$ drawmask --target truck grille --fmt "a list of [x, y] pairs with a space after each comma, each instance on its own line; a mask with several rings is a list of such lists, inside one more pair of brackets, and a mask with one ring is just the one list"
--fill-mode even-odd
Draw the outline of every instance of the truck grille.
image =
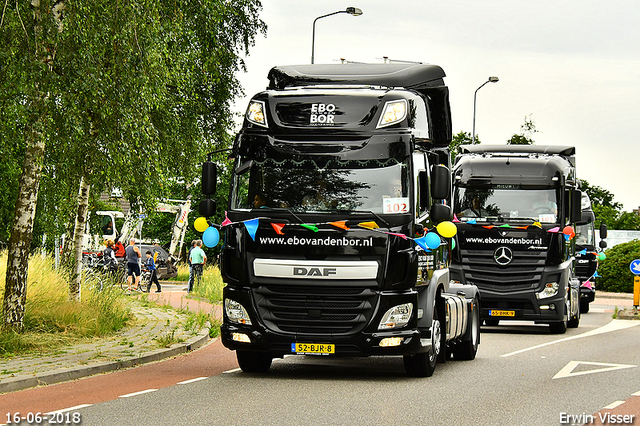
[[485, 289], [500, 292], [506, 292], [537, 288], [543, 275], [546, 253], [535, 251], [513, 251], [513, 259], [511, 263], [505, 266], [498, 265], [494, 260], [494, 250], [461, 250], [462, 258], [462, 269], [467, 282], [477, 285], [481, 289]]
[[258, 307], [258, 311], [267, 328], [277, 332], [295, 334], [313, 335], [340, 334], [356, 333], [362, 331], [371, 319], [376, 301], [376, 294], [371, 289], [362, 287], [336, 288], [324, 286], [295, 286], [265, 285], [254, 289], [254, 299]]

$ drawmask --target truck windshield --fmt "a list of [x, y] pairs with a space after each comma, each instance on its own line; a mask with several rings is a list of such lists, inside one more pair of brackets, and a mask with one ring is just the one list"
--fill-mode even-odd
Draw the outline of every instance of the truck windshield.
[[246, 172], [235, 176], [234, 188], [232, 198], [232, 207], [236, 209], [250, 209], [283, 208], [296, 212], [304, 213], [308, 212], [365, 211], [381, 214], [407, 213], [411, 212], [409, 199], [410, 169], [408, 161], [401, 162], [395, 159], [356, 161], [322, 160], [287, 160], [280, 162], [268, 159], [263, 162], [254, 161]]
[[515, 189], [456, 187], [454, 196], [455, 214], [461, 221], [476, 220], [490, 220], [519, 219], [532, 220], [544, 223], [557, 223], [558, 207], [558, 201], [555, 189]]

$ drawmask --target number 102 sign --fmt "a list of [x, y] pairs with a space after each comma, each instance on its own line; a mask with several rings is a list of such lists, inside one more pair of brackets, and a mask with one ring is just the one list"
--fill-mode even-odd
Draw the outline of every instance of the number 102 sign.
[[383, 213], [386, 214], [409, 213], [409, 197], [402, 197], [400, 198], [383, 198]]

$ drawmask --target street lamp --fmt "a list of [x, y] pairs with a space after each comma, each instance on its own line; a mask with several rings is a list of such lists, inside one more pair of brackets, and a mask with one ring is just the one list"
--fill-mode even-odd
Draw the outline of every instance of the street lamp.
[[346, 10], [338, 11], [324, 15], [318, 17], [314, 19], [313, 23], [312, 42], [312, 47], [311, 64], [314, 64], [314, 57], [315, 35], [315, 30], [316, 20], [333, 15], [341, 13], [347, 13], [353, 16], [359, 16], [363, 13], [360, 8], [352, 7], [347, 7]]
[[474, 94], [474, 104], [473, 117], [472, 138], [472, 144], [475, 143], [475, 131], [476, 109], [476, 100], [477, 92], [485, 85], [490, 82], [495, 83], [499, 81], [499, 78], [495, 76], [490, 76], [487, 81], [483, 83], [480, 87], [477, 88]]

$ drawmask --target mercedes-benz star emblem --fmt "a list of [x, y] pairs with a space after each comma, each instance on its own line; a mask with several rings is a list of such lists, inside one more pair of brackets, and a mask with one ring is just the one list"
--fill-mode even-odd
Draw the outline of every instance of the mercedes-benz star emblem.
[[496, 263], [503, 266], [509, 264], [513, 259], [513, 253], [511, 249], [505, 246], [497, 248], [494, 252], [494, 259]]

